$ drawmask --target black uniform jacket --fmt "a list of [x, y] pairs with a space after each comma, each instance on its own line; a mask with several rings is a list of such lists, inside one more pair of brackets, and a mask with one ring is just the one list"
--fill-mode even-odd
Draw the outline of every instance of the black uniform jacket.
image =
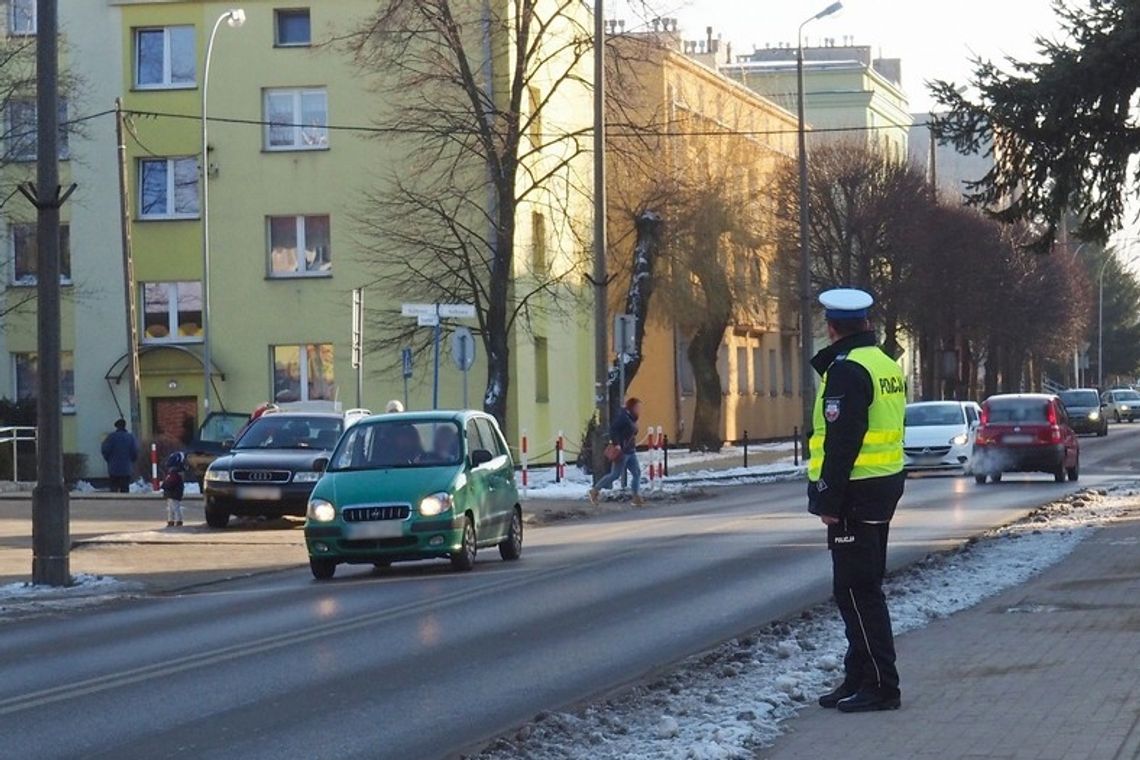
[[823, 468], [819, 481], [809, 484], [809, 511], [813, 514], [866, 522], [881, 522], [891, 520], [903, 492], [905, 474], [854, 481], [850, 480], [850, 474], [868, 428], [868, 410], [875, 397], [870, 373], [860, 364], [845, 360], [847, 353], [856, 348], [876, 345], [875, 333], [869, 331], [844, 338], [820, 351], [812, 360], [812, 366], [821, 376], [826, 372], [827, 378], [823, 393], [825, 410], [826, 431]]

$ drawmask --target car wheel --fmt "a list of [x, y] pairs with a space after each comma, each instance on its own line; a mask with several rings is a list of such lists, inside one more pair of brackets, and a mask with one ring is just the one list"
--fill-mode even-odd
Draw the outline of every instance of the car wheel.
[[1114, 412], [1114, 422], [1118, 424], [1121, 423], [1121, 417], [1119, 413], [1120, 412]]
[[518, 560], [521, 556], [523, 543], [523, 525], [520, 507], [514, 507], [510, 527], [507, 537], [499, 545], [499, 550], [502, 559], [508, 561]]
[[1107, 436], [1108, 432], [1107, 425], [1100, 428], [1097, 432], [1097, 437], [1103, 437]]
[[477, 552], [477, 539], [474, 525], [470, 516], [466, 516], [464, 522], [462, 544], [459, 550], [450, 555], [450, 560], [454, 570], [464, 572], [473, 569]]
[[1070, 482], [1074, 482], [1078, 481], [1079, 477], [1079, 458], [1077, 462], [1073, 467], [1067, 469], [1067, 477]]
[[227, 527], [231, 515], [227, 511], [216, 508], [217, 507], [206, 506], [204, 511], [207, 525], [211, 528], [220, 529]]
[[990, 478], [993, 483], [1001, 483], [1003, 475], [1001, 472], [991, 474]]
[[974, 476], [975, 482], [979, 485], [985, 485], [987, 481], [987, 476], [984, 474], [977, 474]]
[[310, 567], [313, 577], [317, 580], [329, 580], [335, 575], [337, 564], [335, 560], [327, 558], [310, 558]]
[[1055, 482], [1060, 483], [1064, 483], [1066, 479], [1066, 471], [1062, 463], [1054, 472], [1054, 476]]

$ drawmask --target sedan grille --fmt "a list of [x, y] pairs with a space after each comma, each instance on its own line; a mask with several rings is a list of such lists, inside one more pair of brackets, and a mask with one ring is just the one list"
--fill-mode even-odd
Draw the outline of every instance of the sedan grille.
[[292, 472], [285, 470], [233, 470], [232, 477], [232, 481], [241, 483], [276, 484], [287, 483], [291, 480]]
[[344, 522], [362, 522], [388, 520], [406, 520], [410, 514], [410, 505], [378, 505], [373, 506], [347, 508], [342, 511]]
[[944, 456], [950, 452], [950, 446], [935, 446], [933, 447], [909, 447], [904, 449], [905, 454], [912, 457], [931, 456]]

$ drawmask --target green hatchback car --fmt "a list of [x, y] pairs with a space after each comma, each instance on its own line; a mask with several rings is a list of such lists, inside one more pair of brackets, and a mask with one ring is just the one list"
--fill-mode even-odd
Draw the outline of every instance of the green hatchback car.
[[449, 558], [456, 571], [472, 570], [479, 549], [497, 546], [503, 560], [517, 560], [521, 555], [523, 539], [522, 513], [511, 453], [494, 418], [478, 411], [435, 411], [372, 416], [357, 423], [342, 435], [310, 497], [304, 530], [312, 575], [319, 580], [332, 579], [339, 564], [373, 564], [381, 568], [394, 562], [439, 558]]

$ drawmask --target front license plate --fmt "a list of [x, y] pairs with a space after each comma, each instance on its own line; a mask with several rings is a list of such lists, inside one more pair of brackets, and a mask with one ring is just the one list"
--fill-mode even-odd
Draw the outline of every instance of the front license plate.
[[280, 500], [282, 496], [282, 492], [280, 488], [272, 487], [242, 487], [237, 490], [237, 497], [242, 500], [261, 501], [275, 501]]
[[1007, 435], [1002, 438], [1003, 443], [1011, 445], [1020, 445], [1032, 443], [1034, 439], [1029, 435]]
[[404, 521], [398, 520], [379, 521], [359, 523], [346, 526], [344, 530], [345, 537], [351, 540], [362, 539], [394, 538], [403, 536]]

